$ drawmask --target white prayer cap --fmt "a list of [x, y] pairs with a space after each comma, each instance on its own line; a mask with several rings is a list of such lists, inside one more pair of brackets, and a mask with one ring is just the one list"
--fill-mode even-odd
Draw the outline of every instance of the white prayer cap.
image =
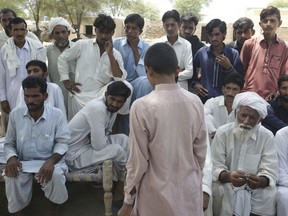
[[233, 102], [232, 108], [235, 110], [240, 107], [245, 106], [247, 106], [257, 111], [258, 113], [261, 117], [263, 120], [267, 115], [267, 109], [269, 105], [265, 100], [256, 93], [254, 92], [244, 92], [236, 95]]
[[68, 31], [69, 31], [74, 33], [75, 31], [70, 25], [68, 21], [65, 18], [61, 17], [54, 17], [56, 18], [51, 18], [49, 25], [49, 32], [51, 35], [53, 31], [56, 26], [59, 25], [67, 27]]

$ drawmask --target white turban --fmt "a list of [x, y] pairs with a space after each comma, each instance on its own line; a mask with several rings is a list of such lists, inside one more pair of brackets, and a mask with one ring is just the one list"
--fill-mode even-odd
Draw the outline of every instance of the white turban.
[[56, 18], [51, 18], [49, 25], [49, 32], [51, 35], [53, 31], [56, 26], [58, 25], [67, 27], [67, 28], [69, 32], [73, 32], [74, 33], [75, 31], [70, 25], [68, 21], [62, 17], [54, 17]]
[[245, 106], [247, 106], [257, 111], [258, 113], [261, 117], [263, 120], [267, 115], [267, 109], [269, 105], [265, 100], [256, 93], [254, 92], [244, 92], [236, 95], [233, 102], [232, 108], [235, 110], [240, 107]]

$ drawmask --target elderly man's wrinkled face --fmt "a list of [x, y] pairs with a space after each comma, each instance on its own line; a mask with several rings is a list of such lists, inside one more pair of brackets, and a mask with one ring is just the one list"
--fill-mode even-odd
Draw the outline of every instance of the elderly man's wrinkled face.
[[260, 116], [257, 111], [247, 106], [242, 106], [244, 107], [241, 107], [237, 114], [237, 121], [236, 126], [234, 132], [236, 139], [240, 140], [242, 142], [246, 142], [251, 136], [253, 132], [254, 127], [260, 122]]
[[67, 28], [66, 26], [56, 25], [58, 26], [55, 26], [52, 33], [52, 37], [54, 38], [56, 46], [61, 47], [67, 47], [69, 43], [69, 37], [70, 33]]

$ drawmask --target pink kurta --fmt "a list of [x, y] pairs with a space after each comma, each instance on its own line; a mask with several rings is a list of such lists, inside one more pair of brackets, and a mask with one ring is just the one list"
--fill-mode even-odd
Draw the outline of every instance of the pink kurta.
[[278, 91], [277, 80], [280, 76], [286, 73], [286, 64], [288, 57], [288, 47], [286, 42], [277, 37], [275, 41], [269, 46], [268, 46], [264, 38], [262, 34], [261, 36], [247, 40], [244, 44], [241, 53], [241, 59], [243, 63], [245, 74], [245, 80], [244, 91], [250, 91], [257, 92], [261, 97], [266, 98], [271, 92], [275, 93]]
[[127, 165], [127, 184], [125, 188], [125, 203], [132, 204], [134, 200], [129, 194], [135, 186], [136, 189], [135, 215], [146, 216], [181, 216], [199, 216], [203, 215], [202, 181], [202, 170], [205, 162], [206, 148], [206, 130], [204, 116], [203, 105], [198, 97], [183, 89], [177, 84], [159, 84], [150, 94], [135, 101], [132, 106], [130, 116], [130, 135], [129, 139], [130, 155]]

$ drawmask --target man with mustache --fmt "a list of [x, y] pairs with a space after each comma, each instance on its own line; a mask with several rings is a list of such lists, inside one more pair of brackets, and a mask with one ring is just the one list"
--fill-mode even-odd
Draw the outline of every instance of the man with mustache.
[[210, 135], [210, 138], [213, 138], [216, 131], [219, 127], [225, 124], [234, 120], [235, 116], [231, 114], [232, 110], [232, 106], [235, 96], [240, 93], [244, 85], [244, 77], [240, 74], [236, 72], [231, 72], [233, 73], [228, 74], [223, 83], [222, 89], [223, 95], [213, 98], [208, 99], [204, 105], [205, 114], [205, 118], [209, 135]]
[[113, 181], [118, 182], [118, 187], [122, 188], [122, 199], [123, 197], [123, 191], [125, 175], [125, 165], [128, 158], [128, 137], [124, 134], [111, 134], [113, 125], [118, 111], [124, 104], [127, 99], [131, 94], [130, 88], [122, 81], [116, 81], [108, 85], [105, 96], [101, 96], [91, 101], [72, 118], [68, 125], [71, 132], [71, 137], [66, 157], [66, 162], [70, 170], [76, 170], [85, 169], [101, 163], [105, 160], [109, 159], [113, 159]]
[[[121, 54], [113, 46], [112, 37], [115, 31], [116, 25], [112, 17], [100, 13], [93, 23], [95, 29], [96, 39], [79, 40], [71, 47], [63, 52], [58, 59], [58, 68], [60, 76], [60, 80], [64, 83], [66, 89], [72, 93], [71, 104], [72, 110], [71, 112], [73, 116], [80, 110], [90, 101], [104, 94], [108, 85], [113, 81], [124, 81], [132, 89], [131, 84], [124, 80], [126, 79], [127, 73], [124, 66]], [[69, 66], [72, 61], [76, 61], [75, 77], [75, 81], [69, 77]], [[129, 97], [125, 104], [119, 112], [122, 114], [129, 114], [130, 99]]]
[[[66, 117], [66, 110], [64, 104], [64, 100], [62, 92], [60, 88], [57, 84], [49, 82], [46, 80], [48, 76], [47, 67], [46, 63], [41, 61], [36, 60], [32, 60], [26, 64], [27, 74], [29, 76], [35, 76], [43, 78], [47, 83], [47, 89], [48, 97], [45, 101], [45, 104], [49, 104], [49, 105], [60, 109]], [[21, 88], [18, 95], [16, 107], [20, 106], [25, 105], [25, 103], [23, 89]]]
[[1, 107], [3, 112], [9, 114], [11, 110], [15, 107], [17, 98], [21, 85], [22, 80], [27, 77], [27, 74], [25, 66], [31, 60], [40, 60], [44, 62], [46, 61], [46, 51], [41, 42], [37, 41], [26, 36], [28, 31], [27, 30], [27, 24], [24, 19], [17, 17], [12, 19], [9, 23], [9, 27], [12, 37], [8, 39], [5, 44], [1, 49], [0, 62], [0, 93]]
[[234, 215], [249, 216], [264, 215], [271, 216], [276, 214], [276, 204], [275, 200], [276, 194], [276, 182], [278, 178], [278, 163], [277, 152], [272, 132], [267, 129], [260, 124], [261, 119], [266, 117], [269, 104], [255, 92], [244, 92], [236, 95], [233, 104], [233, 108], [236, 118], [234, 122], [219, 127], [212, 142], [211, 148], [213, 168], [213, 215], [218, 216], [229, 216]]
[[228, 46], [229, 46], [236, 49], [240, 55], [240, 53], [242, 48], [245, 41], [249, 39], [254, 35], [255, 31], [253, 28], [254, 26], [254, 24], [252, 20], [246, 17], [242, 17], [240, 18], [234, 22], [233, 27], [233, 33], [236, 40], [228, 44]]
[[271, 105], [268, 109], [268, 114], [266, 118], [262, 121], [262, 125], [273, 132], [275, 135], [278, 130], [279, 130], [284, 127], [288, 126], [288, 75], [286, 74], [285, 74], [280, 77], [279, 76], [278, 83], [279, 95], [275, 100], [271, 100], [267, 102]]
[[48, 96], [47, 91], [47, 82], [42, 78], [33, 76], [23, 79], [22, 85], [26, 106], [20, 106], [11, 111], [4, 147], [5, 158], [7, 162], [4, 170], [5, 176], [6, 195], [8, 200], [8, 211], [14, 215], [25, 215], [25, 210], [31, 201], [33, 180], [36, 179], [44, 193], [45, 197], [49, 200], [48, 204], [47, 215], [52, 216], [58, 216], [58, 206], [63, 203], [69, 198], [65, 184], [66, 180], [65, 174], [68, 170], [63, 157], [68, 149], [68, 141], [70, 137], [70, 133], [68, 129], [66, 117], [60, 110], [51, 106], [46, 106], [44, 102]]
[[241, 54], [241, 58], [243, 62], [245, 74], [245, 84], [243, 90], [246, 91], [253, 91], [258, 93], [261, 97], [265, 98], [272, 94], [276, 94], [278, 90], [277, 85], [277, 80], [279, 77], [287, 72], [288, 48], [286, 42], [278, 37], [275, 31], [281, 26], [282, 22], [280, 12], [278, 8], [270, 6], [261, 11], [260, 16], [260, 20], [259, 24], [262, 29], [262, 35], [257, 37], [246, 40], [242, 48]]
[[[64, 97], [64, 101], [65, 107], [67, 111], [68, 120], [72, 119], [72, 114], [70, 114], [71, 110], [71, 97], [68, 96], [68, 92], [64, 85], [60, 80], [60, 76], [57, 65], [58, 59], [61, 54], [64, 50], [68, 49], [73, 46], [74, 42], [69, 40], [70, 33], [76, 32], [70, 25], [68, 21], [62, 17], [55, 17], [50, 20], [49, 26], [49, 30], [50, 36], [54, 39], [54, 43], [46, 47], [47, 51], [48, 67], [48, 74], [51, 82], [56, 83], [61, 89]], [[75, 73], [76, 61], [69, 62], [69, 80], [74, 81], [75, 79]]]
[[219, 96], [223, 94], [222, 91], [223, 82], [226, 76], [233, 71], [243, 74], [243, 66], [239, 56], [238, 52], [234, 49], [225, 45], [223, 41], [225, 40], [226, 35], [227, 31], [227, 27], [225, 22], [218, 19], [212, 19], [206, 26], [206, 32], [211, 46], [203, 47], [197, 51], [194, 60], [193, 66], [197, 69], [198, 73], [193, 74], [192, 83], [192, 88], [194, 88], [195, 93], [199, 96], [204, 104], [208, 98]]

